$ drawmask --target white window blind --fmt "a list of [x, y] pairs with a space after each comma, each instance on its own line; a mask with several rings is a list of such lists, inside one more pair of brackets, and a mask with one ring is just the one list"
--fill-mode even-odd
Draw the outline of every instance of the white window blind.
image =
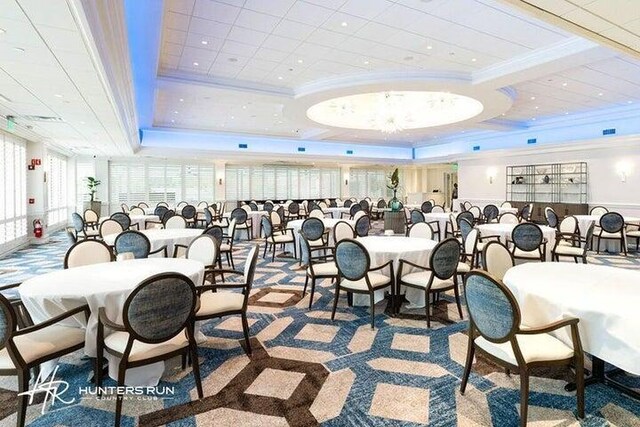
[[0, 253], [8, 250], [26, 241], [27, 231], [27, 221], [26, 168], [26, 144], [17, 138], [0, 132], [1, 143], [0, 148]]
[[84, 203], [90, 201], [90, 195], [87, 186], [87, 177], [95, 177], [95, 169], [93, 161], [76, 160], [76, 212], [83, 212]]
[[382, 197], [388, 197], [387, 186], [387, 173], [383, 170], [351, 169], [349, 182], [350, 194], [354, 197], [358, 198], [371, 197], [372, 199]]
[[53, 153], [48, 153], [47, 158], [47, 179], [48, 199], [47, 222], [48, 226], [50, 227], [67, 221], [68, 215], [67, 178], [67, 159], [61, 156]]

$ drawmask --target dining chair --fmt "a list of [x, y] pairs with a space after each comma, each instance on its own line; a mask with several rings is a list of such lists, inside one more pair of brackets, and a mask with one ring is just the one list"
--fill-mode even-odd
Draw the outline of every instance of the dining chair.
[[354, 228], [346, 221], [339, 221], [334, 225], [333, 230], [333, 239], [334, 245], [343, 240], [348, 239], [355, 239], [356, 236]]
[[253, 224], [251, 218], [249, 218], [246, 210], [242, 208], [236, 208], [231, 211], [230, 217], [236, 221], [236, 230], [241, 231], [245, 231], [247, 235], [247, 240], [251, 240], [253, 233]]
[[168, 218], [164, 224], [164, 228], [167, 229], [186, 229], [188, 225], [187, 220], [183, 216], [179, 215], [173, 215]]
[[[356, 240], [346, 239], [337, 243], [335, 250], [335, 258], [339, 275], [335, 285], [333, 306], [331, 320], [335, 320], [335, 314], [339, 298], [340, 289], [352, 293], [369, 295], [370, 303], [370, 314], [371, 328], [375, 329], [375, 304], [374, 293], [378, 290], [389, 288], [393, 307], [395, 303], [395, 278], [392, 260], [372, 269], [369, 254], [364, 246]], [[389, 275], [382, 274], [380, 270], [388, 269]]]
[[467, 201], [465, 201], [463, 202], [464, 208], [465, 211], [470, 209], [473, 206], [471, 202]]
[[443, 206], [438, 205], [434, 205], [431, 211], [431, 213], [445, 213], [445, 210]]
[[[270, 220], [267, 216], [262, 216], [261, 221], [261, 226], [265, 239], [265, 246], [263, 256], [264, 259], [268, 250], [272, 250], [272, 263], [275, 259], [276, 245], [281, 245], [284, 250], [286, 244], [290, 244], [293, 246], [294, 254], [294, 258], [297, 258], [297, 254], [296, 241], [293, 230], [292, 228], [288, 228], [277, 231], [274, 229]], [[311, 218], [315, 220], [317, 218]], [[324, 224], [323, 226], [323, 232], [324, 230]]]
[[484, 247], [482, 251], [483, 269], [497, 279], [502, 280], [505, 274], [511, 267], [515, 266], [515, 260], [511, 252], [507, 246], [498, 241], [489, 241]]
[[597, 254], [600, 254], [601, 240], [616, 240], [620, 242], [621, 248], [625, 256], [627, 256], [626, 240], [625, 235], [625, 224], [623, 216], [616, 212], [607, 212], [600, 217], [599, 223], [599, 227], [597, 235]]
[[263, 210], [269, 212], [269, 214], [272, 210], [273, 212], [274, 206], [273, 202], [269, 201], [266, 201], [263, 206]]
[[510, 212], [506, 212], [502, 214], [501, 214], [498, 219], [498, 223], [503, 224], [518, 224], [520, 221], [518, 217], [515, 213]]
[[328, 242], [328, 232], [325, 228], [324, 222], [321, 219], [313, 217], [312, 219], [311, 217], [304, 220], [300, 228], [300, 232], [303, 232], [307, 238], [309, 244], [311, 248], [322, 246], [326, 246]]
[[[311, 282], [310, 290], [309, 309], [312, 307], [315, 290], [316, 280], [331, 279], [332, 282], [338, 279], [338, 272], [333, 253], [327, 254], [327, 251], [331, 251], [333, 248], [327, 246], [311, 247], [305, 233], [301, 231], [299, 234], [301, 266], [305, 271], [305, 284], [303, 290], [303, 298], [306, 294], [307, 286]], [[313, 255], [318, 251], [323, 251], [323, 255]]]
[[353, 202], [349, 199], [348, 199], [344, 201], [343, 206], [343, 207], [348, 208], [350, 208], [351, 207]]
[[592, 208], [591, 208], [589, 212], [589, 215], [594, 216], [601, 216], [609, 212], [609, 211], [606, 207], [602, 206], [596, 206]]
[[559, 223], [558, 227], [558, 231], [556, 234], [556, 243], [560, 245], [575, 246], [579, 243], [581, 234], [579, 228], [579, 222], [575, 216], [567, 216]]
[[129, 207], [124, 203], [123, 203], [119, 206], [121, 206], [122, 213], [126, 213], [125, 214], [129, 212]]
[[510, 202], [508, 201], [504, 201], [500, 206], [500, 207], [505, 208], [512, 208], [512, 206]]
[[130, 209], [129, 214], [131, 216], [144, 216], [145, 214], [144, 210], [141, 208], [137, 206], [135, 206]]
[[356, 222], [362, 217], [367, 216], [367, 213], [363, 210], [358, 210], [353, 216], [351, 219], [352, 221]]
[[432, 212], [433, 206], [433, 205], [430, 201], [426, 201], [421, 204], [421, 206], [420, 211], [423, 213], [428, 213]]
[[106, 219], [100, 224], [99, 231], [99, 235], [103, 240], [106, 235], [118, 234], [124, 231], [120, 223], [112, 219]]
[[[216, 263], [219, 263], [220, 257], [220, 251], [219, 253], [220, 243], [213, 235], [203, 233], [203, 234], [195, 238], [186, 248], [185, 259], [195, 260], [203, 263], [205, 267], [203, 280], [203, 284], [206, 284], [207, 278], [211, 277], [211, 282], [215, 283], [215, 275], [219, 273], [216, 270]], [[176, 245], [175, 253], [179, 245]]]
[[534, 204], [531, 203], [524, 205], [522, 209], [520, 210], [519, 215], [520, 220], [526, 222], [530, 221], [531, 216], [533, 209], [533, 205]]
[[145, 208], [149, 208], [149, 205], [145, 202], [139, 202], [137, 206], [144, 209]]
[[96, 240], [82, 240], [77, 242], [69, 248], [65, 255], [63, 263], [63, 268], [65, 269], [101, 263], [105, 263], [113, 261], [114, 259], [113, 253], [110, 247], [102, 241]]
[[453, 213], [449, 213], [449, 220], [446, 225], [445, 228], [445, 238], [448, 237], [452, 237], [459, 238], [460, 234], [457, 219], [456, 221], [456, 217]]
[[477, 206], [470, 206], [467, 211], [471, 213], [473, 216], [473, 224], [475, 224], [481, 221], [482, 217], [482, 213], [481, 209]]
[[119, 359], [116, 398], [115, 427], [120, 425], [124, 396], [122, 391], [125, 385], [125, 375], [127, 370], [190, 354], [198, 398], [202, 399], [203, 393], [199, 368], [197, 344], [194, 335], [195, 312], [198, 301], [196, 287], [189, 277], [170, 271], [152, 276], [139, 283], [125, 301], [121, 316], [122, 325], [107, 316], [105, 307], [100, 307], [98, 314], [97, 343], [97, 355], [94, 368], [98, 395], [101, 396], [104, 352], [108, 353]]
[[497, 220], [497, 219], [499, 215], [499, 211], [498, 207], [493, 204], [487, 204], [483, 209], [483, 221], [486, 223], [491, 223]]
[[379, 219], [384, 217], [384, 209], [388, 208], [387, 207], [387, 204], [385, 200], [381, 198], [382, 199], [379, 199], [376, 205], [373, 209], [372, 212], [376, 215], [376, 219]]
[[236, 222], [235, 218], [228, 222], [227, 233], [222, 235], [221, 242], [219, 247], [220, 253], [220, 257], [225, 256], [227, 263], [231, 268], [235, 268], [233, 257], [233, 246], [235, 238]]
[[[584, 356], [579, 334], [577, 318], [565, 318], [544, 326], [529, 327], [523, 328], [521, 324], [521, 313], [517, 301], [509, 289], [501, 282], [486, 272], [475, 270], [465, 276], [464, 290], [469, 318], [468, 345], [464, 372], [461, 383], [460, 391], [464, 396], [476, 350], [492, 362], [504, 367], [508, 375], [511, 370], [518, 371], [520, 378], [520, 426], [526, 426], [528, 415], [529, 377], [532, 369], [544, 366], [552, 367], [565, 366], [575, 368], [577, 408], [578, 418], [584, 418]], [[571, 347], [550, 333], [561, 328], [570, 328]]]
[[[202, 321], [232, 315], [240, 315], [241, 317], [247, 355], [252, 353], [249, 335], [249, 327], [247, 319], [247, 313], [248, 299], [252, 289], [259, 250], [259, 244], [251, 244], [244, 267], [243, 271], [231, 270], [218, 270], [222, 274], [238, 275], [243, 277], [242, 283], [234, 282], [206, 284], [197, 288], [197, 291], [199, 295], [200, 305], [195, 315], [195, 321]], [[239, 292], [230, 292], [229, 290], [239, 290]]]
[[161, 219], [168, 210], [169, 210], [167, 206], [158, 204], [159, 205], [154, 208], [154, 215]]
[[126, 214], [121, 212], [114, 212], [110, 217], [110, 219], [112, 219], [116, 221], [121, 225], [123, 230], [129, 230], [131, 227], [131, 221], [130, 216]]
[[411, 224], [415, 224], [421, 222], [425, 222], [425, 217], [423, 212], [417, 209], [413, 209], [410, 214], [410, 218]]
[[195, 206], [189, 204], [184, 206], [183, 206], [180, 214], [185, 220], [188, 227], [195, 227], [196, 223], [197, 215], [197, 210]]
[[359, 204], [362, 210], [368, 215], [370, 212], [370, 207], [371, 200], [367, 198], [365, 198], [359, 202]]
[[543, 262], [546, 260], [546, 250], [547, 240], [543, 235], [542, 229], [537, 224], [529, 222], [517, 224], [512, 231], [510, 239], [507, 239], [507, 246], [510, 246], [514, 259], [535, 260], [537, 259]]
[[75, 234], [76, 239], [97, 239], [99, 236], [99, 231], [93, 228], [88, 228], [85, 223], [84, 218], [77, 213], [75, 211], [72, 215], [72, 222]]
[[413, 288], [423, 290], [425, 294], [425, 310], [427, 323], [427, 327], [431, 328], [429, 296], [452, 290], [453, 290], [459, 314], [462, 320], [463, 315], [460, 302], [457, 278], [457, 271], [461, 249], [458, 241], [454, 238], [448, 238], [437, 244], [431, 252], [428, 265], [424, 266], [402, 259], [399, 260], [398, 275], [398, 293], [400, 290], [400, 286], [404, 286]]
[[189, 204], [185, 201], [180, 201], [175, 207], [176, 212], [180, 212], [184, 207], [188, 205]]
[[563, 240], [561, 239], [557, 239], [554, 247], [551, 252], [552, 261], [560, 261], [560, 257], [572, 257], [577, 264], [579, 258], [581, 259], [583, 264], [587, 264], [587, 253], [589, 245], [592, 240], [595, 227], [595, 223], [591, 222], [585, 234], [585, 238], [583, 240], [579, 234], [576, 236], [571, 238], [570, 244], [562, 244]]
[[368, 215], [364, 215], [362, 216], [356, 220], [355, 227], [356, 235], [359, 237], [363, 237], [368, 236], [369, 232], [371, 228], [371, 223], [370, 218]]
[[291, 202], [287, 207], [285, 214], [286, 221], [292, 221], [290, 220], [300, 219], [300, 205], [296, 202]]
[[92, 228], [94, 229], [98, 227], [99, 221], [99, 214], [94, 211], [90, 209], [86, 209], [83, 214], [83, 218], [85, 222], [85, 226], [88, 228]]
[[162, 206], [168, 208], [168, 203], [166, 202], [158, 202], [156, 205], [156, 207]]
[[255, 202], [251, 202], [248, 204], [252, 212], [253, 211], [258, 211], [258, 207], [256, 203]]
[[[634, 239], [636, 243], [636, 249], [635, 247], [636, 253], [639, 249], [640, 243], [640, 225], [638, 224], [626, 224], [626, 228], [625, 232], [627, 239]], [[636, 228], [637, 229], [632, 229], [632, 227]]]
[[320, 207], [316, 207], [309, 212], [308, 218], [310, 218], [323, 219], [325, 216], [325, 214]]
[[434, 236], [434, 232], [430, 224], [423, 222], [419, 222], [412, 225], [407, 231], [407, 236], [409, 237], [422, 238], [432, 240]]
[[559, 220], [557, 215], [555, 211], [551, 207], [547, 206], [544, 210], [545, 218], [547, 222], [547, 226], [551, 227], [552, 228], [558, 229], [559, 225]]
[[167, 246], [165, 245], [152, 252], [151, 249], [151, 243], [146, 235], [136, 230], [126, 230], [117, 236], [114, 243], [114, 247], [116, 256], [125, 253], [132, 253], [135, 259], [147, 258], [151, 255], [162, 252], [166, 258], [167, 256]]
[[343, 218], [346, 216], [351, 219], [353, 219], [355, 215], [358, 211], [362, 210], [361, 206], [358, 204], [350, 204], [349, 209], [350, 209], [348, 213], [344, 212], [341, 213], [341, 218]]
[[43, 363], [56, 360], [63, 356], [82, 349], [85, 343], [85, 329], [78, 327], [74, 327], [63, 325], [67, 319], [84, 314], [83, 322], [87, 322], [90, 314], [89, 307], [85, 305], [80, 306], [37, 324], [19, 328], [21, 321], [15, 307], [4, 295], [0, 293], [0, 376], [17, 376], [17, 396], [10, 398], [17, 402], [16, 426], [24, 427], [26, 420], [26, 413], [29, 402], [29, 397], [28, 393], [32, 370], [39, 373], [39, 366]]

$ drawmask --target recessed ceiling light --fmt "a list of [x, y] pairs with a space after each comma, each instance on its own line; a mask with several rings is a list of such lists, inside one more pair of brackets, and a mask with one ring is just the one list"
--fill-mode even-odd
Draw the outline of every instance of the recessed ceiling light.
[[535, 106], [534, 109], [537, 109], [535, 110], [539, 109], [539, 106]]
[[200, 64], [197, 62], [193, 62], [194, 67], [195, 66], [198, 66]]
[[599, 95], [597, 96], [603, 96], [603, 93], [601, 92], [597, 94]]
[[14, 47], [13, 50], [16, 51], [21, 52], [25, 52], [25, 49], [20, 47]]
[[427, 45], [426, 49], [429, 50], [433, 49], [434, 48], [430, 45]]
[[185, 100], [182, 98], [180, 98], [179, 101], [182, 102]]
[[229, 117], [233, 120], [234, 118], [235, 120], [235, 116], [232, 115], [232, 116]]
[[265, 131], [268, 131], [270, 129], [268, 128], [264, 128]]
[[6, 30], [2, 28], [0, 28], [0, 34], [2, 34], [6, 33]]
[[534, 96], [533, 96], [529, 99], [534, 100], [537, 98]]
[[471, 60], [472, 62], [476, 62], [478, 60], [476, 58], [472, 58]]
[[276, 117], [278, 116], [278, 113], [274, 113], [273, 116]]
[[345, 21], [344, 20], [341, 24], [342, 27], [347, 27], [348, 23]]
[[175, 120], [173, 119], [172, 118], [171, 123], [175, 123]]
[[54, 96], [58, 98], [62, 98], [64, 96], [60, 94], [55, 94]]
[[628, 103], [626, 104], [631, 104], [634, 102], [630, 100], [626, 102]]
[[79, 123], [83, 125], [87, 122], [84, 121], [80, 121]]
[[565, 87], [569, 84], [567, 82], [563, 82], [562, 85], [564, 87]]
[[208, 45], [208, 41], [206, 40], [202, 40], [201, 43], [203, 45]]
[[298, 59], [297, 61], [300, 65], [301, 63], [302, 65], [303, 61], [302, 59]]
[[536, 121], [536, 118], [534, 117], [530, 120], [535, 121]]
[[563, 113], [566, 115], [567, 115], [570, 113], [568, 112]]
[[364, 61], [364, 63], [363, 61], [364, 65], [369, 65], [369, 61]]
[[278, 76], [278, 80], [283, 80], [283, 77], [282, 76]]
[[178, 114], [178, 111], [177, 110], [172, 113], [177, 114]]
[[242, 109], [247, 109], [247, 107], [248, 106], [244, 105], [243, 104]]

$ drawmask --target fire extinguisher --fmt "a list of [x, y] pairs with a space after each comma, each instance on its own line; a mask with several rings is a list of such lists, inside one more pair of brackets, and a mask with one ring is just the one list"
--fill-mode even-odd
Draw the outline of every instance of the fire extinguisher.
[[41, 222], [38, 218], [33, 221], [34, 235], [37, 238], [41, 238], [43, 234], [43, 227]]

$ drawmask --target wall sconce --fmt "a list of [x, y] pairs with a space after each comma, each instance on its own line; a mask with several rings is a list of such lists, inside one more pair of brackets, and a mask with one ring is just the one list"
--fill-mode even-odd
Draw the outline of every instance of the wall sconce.
[[625, 183], [627, 179], [627, 176], [631, 173], [632, 169], [632, 164], [628, 161], [621, 161], [617, 163], [616, 168], [618, 174], [620, 178], [621, 182]]
[[495, 180], [497, 173], [496, 168], [491, 167], [493, 168], [487, 168], [487, 176], [490, 184], [493, 184], [494, 179]]

